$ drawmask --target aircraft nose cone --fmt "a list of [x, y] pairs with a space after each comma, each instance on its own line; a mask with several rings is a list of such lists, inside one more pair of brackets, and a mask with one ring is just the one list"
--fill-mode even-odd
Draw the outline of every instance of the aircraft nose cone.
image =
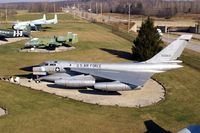
[[34, 66], [29, 66], [21, 68], [19, 69], [21, 70], [29, 72], [32, 72], [33, 71], [33, 67], [38, 67], [38, 65]]

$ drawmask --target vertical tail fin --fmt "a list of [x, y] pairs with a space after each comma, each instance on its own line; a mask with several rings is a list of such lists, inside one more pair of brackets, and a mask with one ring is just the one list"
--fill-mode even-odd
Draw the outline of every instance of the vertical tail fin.
[[54, 19], [54, 24], [57, 24], [58, 23], [58, 19], [57, 14], [55, 14]]
[[188, 42], [192, 37], [192, 35], [183, 35], [181, 36], [174, 41], [165, 48], [162, 50], [157, 54], [150, 59], [145, 62], [150, 63], [166, 62], [172, 61], [177, 59], [182, 53]]
[[43, 20], [46, 21], [46, 14], [43, 15]]

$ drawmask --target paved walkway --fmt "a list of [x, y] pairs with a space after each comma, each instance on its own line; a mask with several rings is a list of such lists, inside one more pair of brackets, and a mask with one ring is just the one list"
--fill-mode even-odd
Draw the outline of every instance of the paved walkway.
[[42, 90], [42, 91], [57, 95], [64, 97], [67, 97], [76, 100], [88, 103], [102, 105], [116, 106], [125, 107], [142, 107], [151, 105], [156, 103], [163, 99], [165, 95], [165, 91], [163, 87], [152, 79], [148, 81], [142, 89], [138, 90], [129, 91], [117, 92], [107, 92], [90, 89], [79, 89], [81, 90], [75, 89], [68, 89], [57, 86], [52, 83], [45, 82], [37, 83], [33, 82], [35, 81], [28, 82], [28, 79], [21, 79], [20, 81], [20, 85], [28, 87], [37, 90]]

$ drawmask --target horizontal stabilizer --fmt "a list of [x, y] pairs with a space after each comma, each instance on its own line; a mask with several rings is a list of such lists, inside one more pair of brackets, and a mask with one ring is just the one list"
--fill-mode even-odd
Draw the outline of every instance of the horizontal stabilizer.
[[183, 40], [190, 41], [190, 40], [192, 37], [192, 35], [183, 35], [179, 37], [178, 40]]
[[57, 24], [58, 23], [58, 19], [57, 14], [55, 14], [54, 19], [54, 24]]
[[43, 15], [43, 20], [46, 21], [46, 14]]
[[170, 61], [163, 61], [163, 63], [182, 63], [182, 61], [180, 60], [174, 60]]

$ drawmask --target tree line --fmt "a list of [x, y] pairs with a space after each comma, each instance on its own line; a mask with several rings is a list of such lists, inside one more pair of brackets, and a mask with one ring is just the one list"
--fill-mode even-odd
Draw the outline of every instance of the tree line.
[[200, 13], [200, 0], [155, 0], [91, 0], [87, 2], [87, 7], [88, 9], [91, 4], [92, 6], [93, 12], [96, 12], [96, 7], [98, 12], [100, 9], [100, 4], [104, 5], [103, 6], [103, 12], [120, 13], [127, 14], [129, 10], [129, 4], [131, 7], [131, 14], [141, 15], [145, 15], [149, 16], [151, 15], [161, 17], [170, 17], [175, 15], [178, 13], [189, 13], [196, 14]]
[[196, 14], [200, 13], [200, 0], [65, 0], [67, 1], [54, 2], [50, 2], [30, 3], [16, 3], [2, 4], [1, 3], [0, 8], [5, 8], [5, 6], [10, 7], [10, 9], [20, 9], [27, 10], [30, 12], [52, 12], [57, 11], [55, 12], [61, 11], [62, 7], [73, 6], [74, 4], [81, 9], [87, 10], [92, 7], [92, 11], [96, 13], [100, 13], [101, 9], [101, 5], [102, 7], [102, 11], [105, 13], [120, 13], [127, 14], [129, 5], [131, 6], [131, 11], [130, 9], [131, 14], [140, 15], [145, 15], [149, 16], [152, 15], [160, 17], [169, 17], [173, 16], [178, 13], [189, 13]]

